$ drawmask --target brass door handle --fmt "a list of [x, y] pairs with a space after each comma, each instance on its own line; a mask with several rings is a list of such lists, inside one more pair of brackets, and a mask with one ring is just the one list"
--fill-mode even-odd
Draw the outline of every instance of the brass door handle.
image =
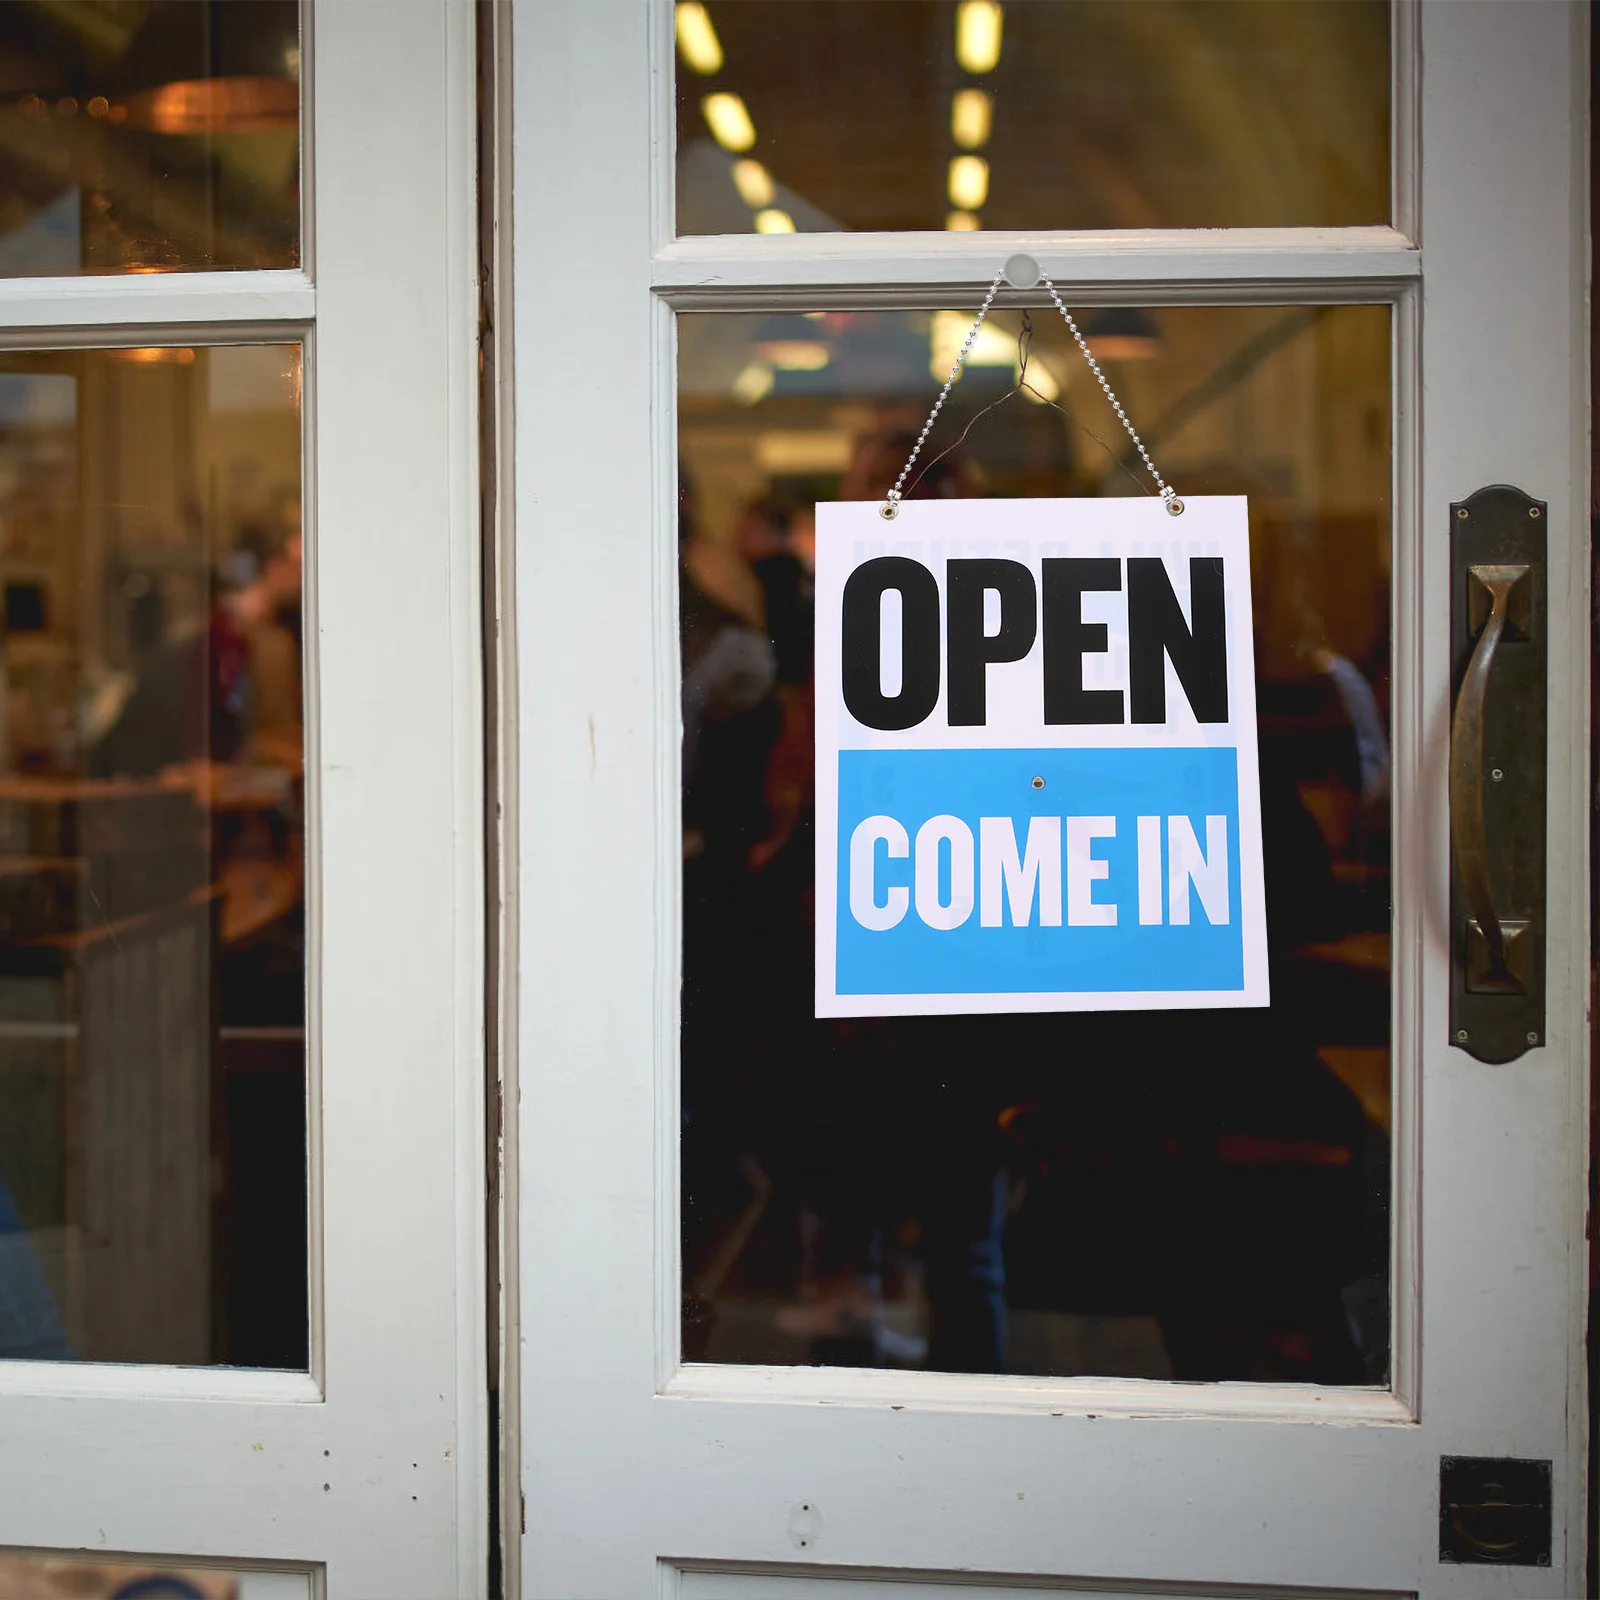
[[1485, 722], [1488, 693], [1498, 653], [1511, 619], [1513, 594], [1530, 572], [1528, 564], [1481, 564], [1468, 567], [1469, 582], [1485, 590], [1491, 603], [1461, 684], [1452, 717], [1449, 798], [1451, 833], [1462, 889], [1486, 958], [1483, 969], [1469, 974], [1470, 987], [1477, 993], [1524, 993], [1526, 985], [1510, 968], [1507, 958], [1507, 932], [1497, 911], [1490, 873], [1485, 811]]
[[1457, 692], [1452, 708], [1448, 767], [1451, 873], [1449, 932], [1449, 1044], [1486, 1063], [1506, 1063], [1545, 1043], [1548, 654], [1547, 548], [1548, 506], [1510, 485], [1489, 485], [1450, 506], [1450, 659]]

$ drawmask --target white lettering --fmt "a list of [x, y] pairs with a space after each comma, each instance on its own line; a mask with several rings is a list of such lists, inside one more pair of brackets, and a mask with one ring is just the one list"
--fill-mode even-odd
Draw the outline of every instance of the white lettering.
[[[957, 817], [945, 814], [930, 818], [919, 830], [916, 840], [915, 865], [915, 894], [917, 913], [929, 927], [944, 931], [959, 927], [970, 917], [974, 902], [974, 841], [971, 829]], [[945, 840], [950, 844], [950, 898], [946, 903], [940, 900], [941, 845]]]
[[1092, 843], [1094, 839], [1116, 837], [1116, 818], [1107, 816], [1069, 816], [1066, 820], [1067, 921], [1069, 926], [1112, 926], [1117, 924], [1117, 906], [1098, 903], [1093, 900], [1093, 883], [1109, 877], [1109, 863], [1092, 855]]
[[1159, 816], [1137, 816], [1138, 897], [1139, 919], [1141, 925], [1160, 925], [1162, 920], [1161, 845]]
[[888, 887], [884, 904], [876, 900], [876, 846], [881, 840], [886, 846], [886, 854], [892, 858], [907, 858], [910, 852], [908, 833], [898, 821], [884, 814], [864, 819], [852, 833], [850, 848], [849, 901], [852, 914], [860, 925], [872, 931], [885, 931], [896, 926], [906, 916], [910, 895], [906, 887]]
[[1188, 925], [1190, 921], [1189, 887], [1192, 882], [1211, 925], [1226, 925], [1230, 918], [1227, 819], [1223, 814], [1206, 816], [1206, 848], [1203, 855], [1193, 828], [1187, 816], [1168, 816], [1168, 883], [1170, 922], [1175, 925]]
[[1061, 818], [1038, 816], [1029, 819], [1025, 859], [1019, 860], [1015, 831], [1011, 817], [980, 817], [980, 926], [1002, 927], [1002, 884], [1009, 900], [1012, 925], [1030, 926], [1037, 886], [1041, 926], [1059, 927], [1062, 923], [1061, 853]]

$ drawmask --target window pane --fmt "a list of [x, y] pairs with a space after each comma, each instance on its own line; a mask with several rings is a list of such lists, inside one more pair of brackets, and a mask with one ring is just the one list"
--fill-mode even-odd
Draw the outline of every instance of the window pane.
[[1389, 18], [1380, 0], [884, 0], [711, 0], [677, 6], [678, 232], [683, 235], [795, 230], [1070, 229], [1381, 224], [1389, 220]]
[[[818, 499], [879, 499], [894, 482], [972, 318], [971, 311], [680, 316], [683, 717], [683, 1224], [685, 1356], [722, 1362], [876, 1364], [969, 1371], [1366, 1384], [1386, 1381], [1389, 1357], [1389, 1022], [1390, 332], [1385, 307], [1128, 308], [1087, 314], [1089, 338], [1164, 475], [1181, 493], [1249, 496], [1271, 1009], [814, 1021], [811, 536]], [[926, 446], [913, 496], [1088, 496], [1151, 492], [1116, 418], [1054, 311], [1030, 313], [1028, 395], [1013, 396], [1024, 317], [1007, 312], [988, 323]]]
[[134, 1557], [85, 1556], [78, 1552], [0, 1551], [0, 1592], [9, 1600], [153, 1600], [311, 1600], [314, 1574], [305, 1569]]
[[301, 1367], [306, 1361], [306, 1256], [299, 353], [298, 345], [0, 353], [0, 1164], [0, 1356]]
[[78, 0], [69, 4], [17, 3], [0, 7], [0, 276], [291, 267], [299, 262], [299, 29], [297, 0]]

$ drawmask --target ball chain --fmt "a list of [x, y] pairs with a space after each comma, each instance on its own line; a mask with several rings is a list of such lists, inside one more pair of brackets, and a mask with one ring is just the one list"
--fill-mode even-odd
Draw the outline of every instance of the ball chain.
[[[1185, 504], [1161, 477], [1139, 435], [1128, 418], [1074, 319], [1063, 303], [1052, 281], [1041, 272], [1040, 278], [1124, 429], [1132, 441], [1159, 491], [1161, 500], [1170, 515], [1181, 515]], [[898, 516], [903, 497], [903, 487], [951, 390], [961, 373], [966, 359], [1004, 278], [1006, 270], [1003, 266], [994, 279], [938, 397], [894, 486], [886, 495], [879, 514], [888, 521]]]

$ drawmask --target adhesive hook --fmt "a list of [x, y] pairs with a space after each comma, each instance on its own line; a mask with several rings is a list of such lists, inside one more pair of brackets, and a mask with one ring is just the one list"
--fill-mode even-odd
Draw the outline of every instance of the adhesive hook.
[[1003, 274], [1006, 281], [1012, 288], [1019, 290], [1027, 290], [1036, 286], [1041, 280], [1042, 273], [1038, 262], [1030, 255], [1019, 253], [1008, 258], [1004, 265]]

